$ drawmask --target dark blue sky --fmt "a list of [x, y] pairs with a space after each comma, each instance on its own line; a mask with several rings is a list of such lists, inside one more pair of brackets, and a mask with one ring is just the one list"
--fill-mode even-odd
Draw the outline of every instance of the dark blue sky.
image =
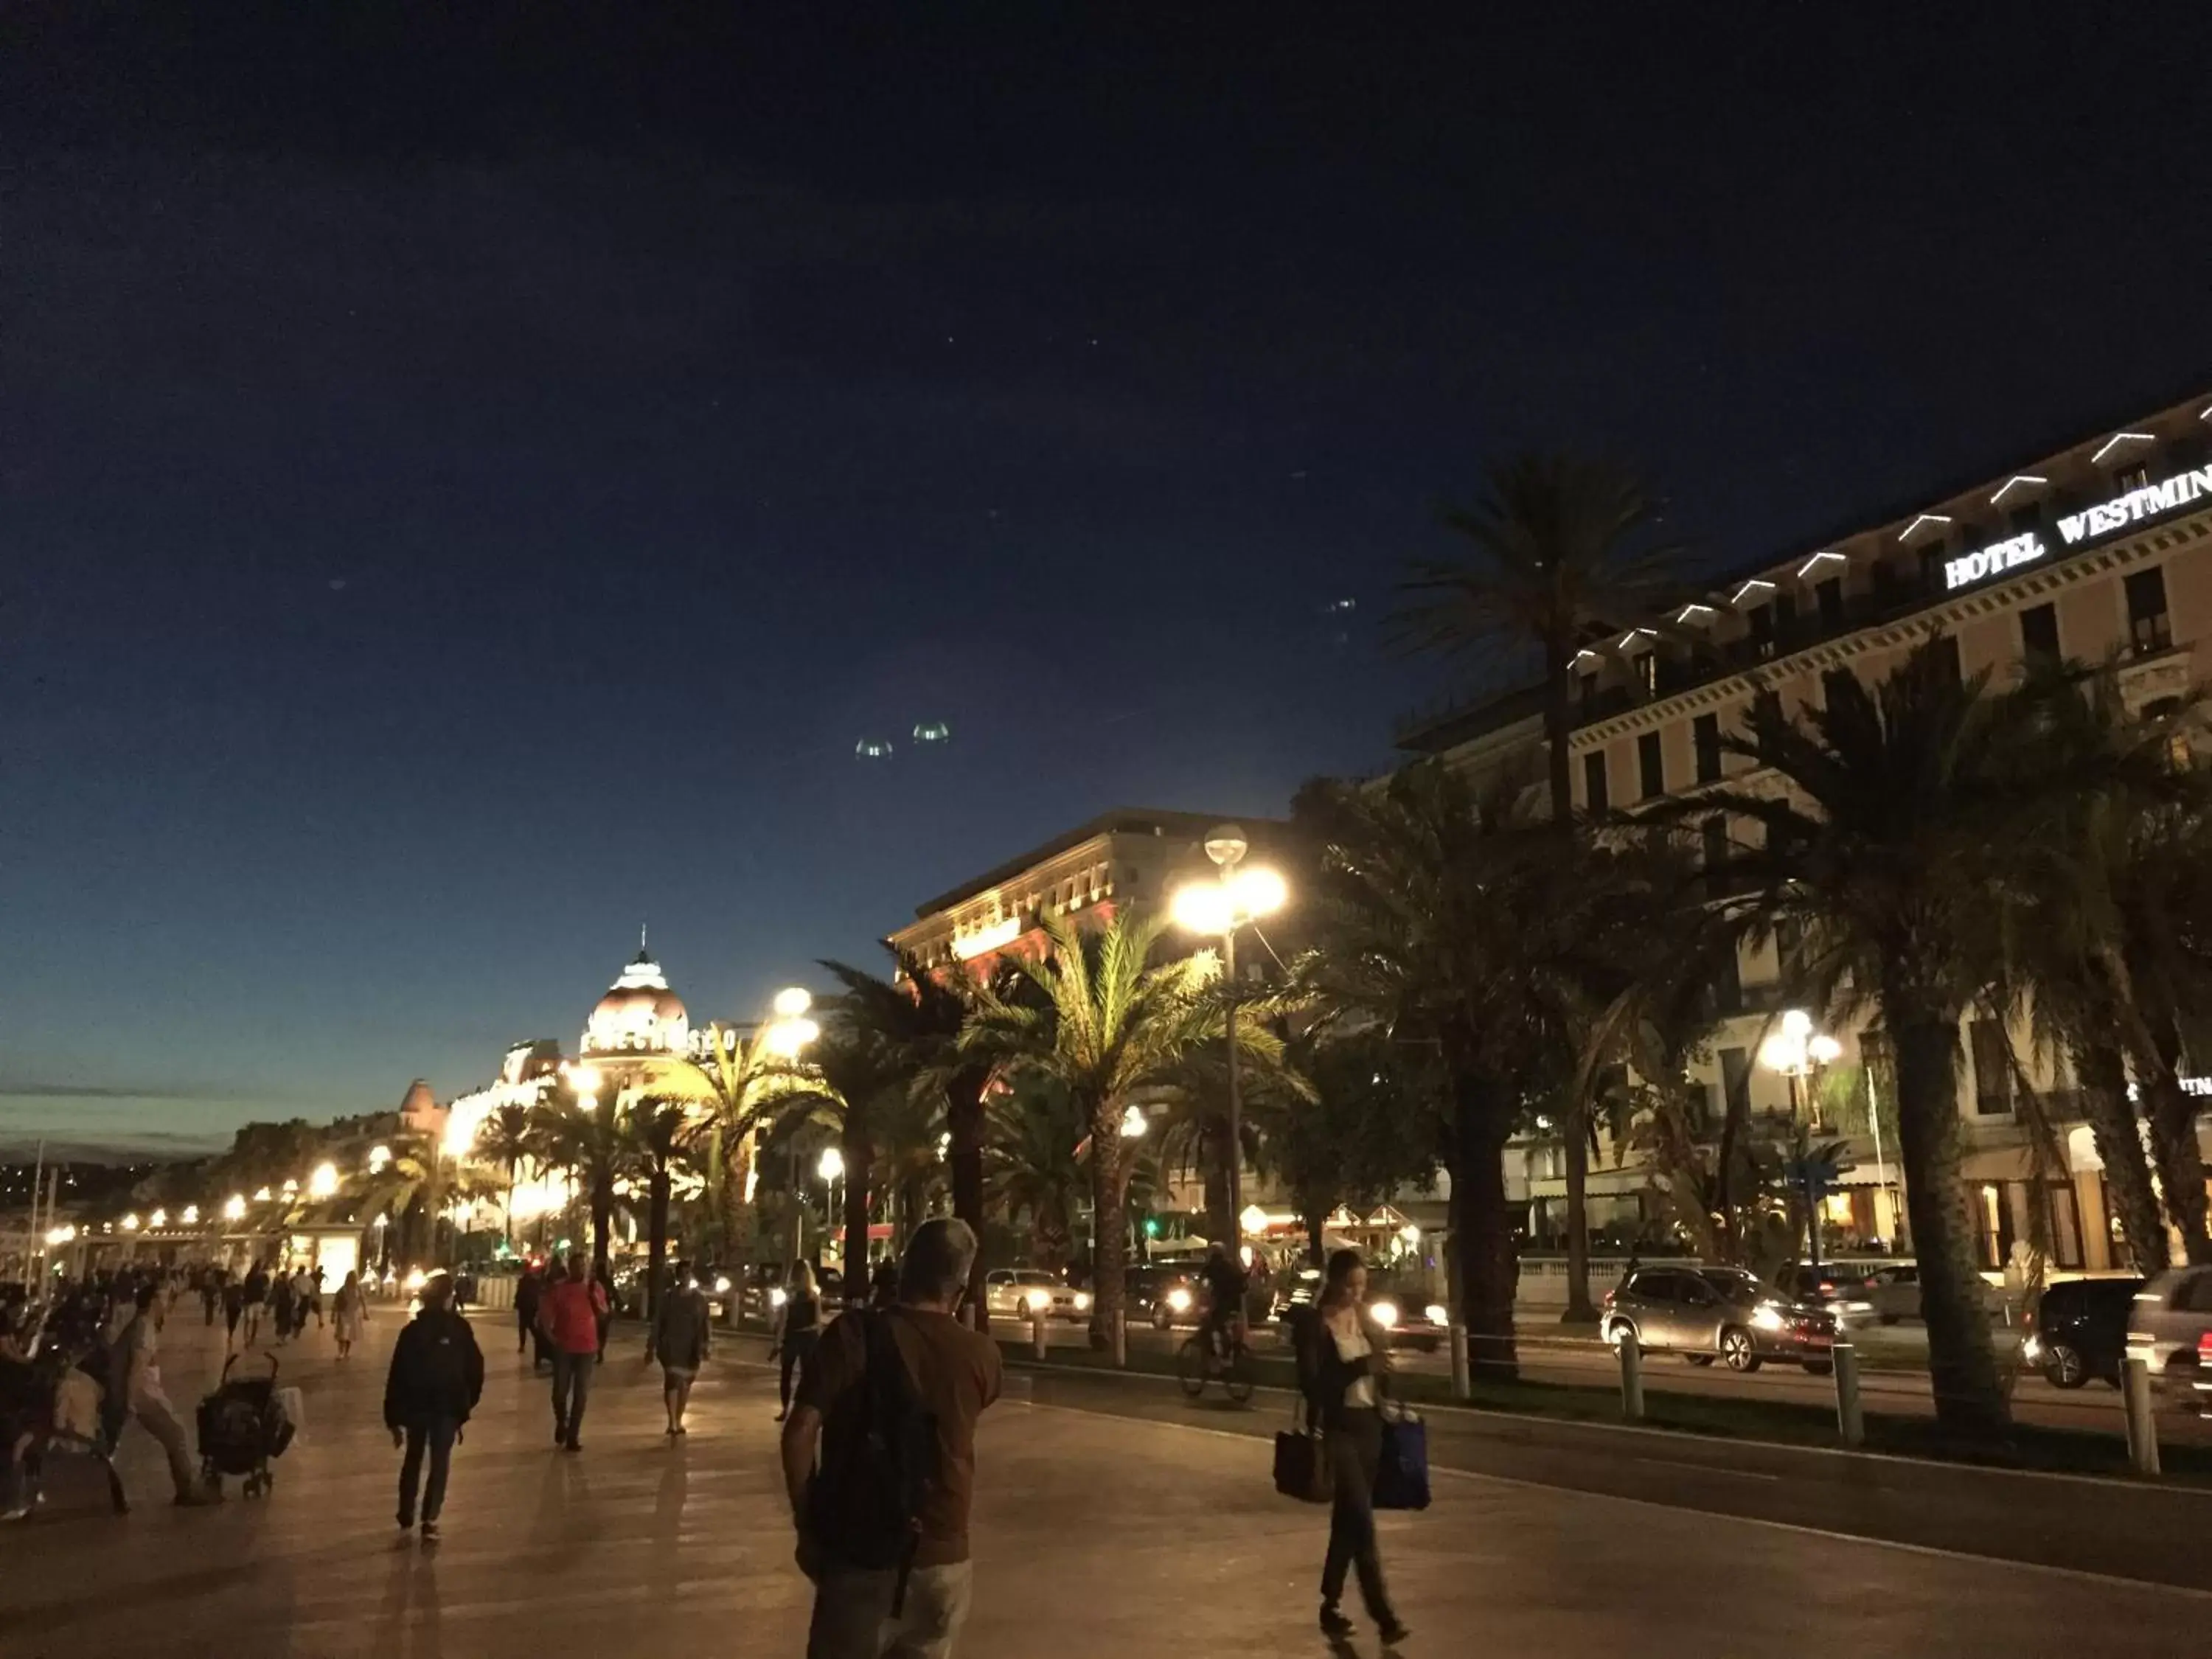
[[[510, 1038], [574, 1033], [645, 921], [696, 1018], [747, 1014], [821, 954], [860, 959], [925, 896], [1109, 804], [1276, 811], [1304, 776], [1382, 764], [1392, 715], [1442, 682], [1382, 656], [1375, 625], [1405, 557], [1443, 550], [1433, 513], [1513, 447], [1562, 441], [1632, 457], [1670, 494], [1672, 526], [1724, 566], [1890, 510], [2212, 380], [2200, 6], [2051, 18], [1988, 34], [1863, 9], [1741, 12], [1709, 33], [1677, 8], [1472, 26], [1457, 9], [1146, 6], [1080, 27], [1072, 7], [567, 7], [394, 8], [47, 6], [0, 12], [0, 1139], [210, 1137], [246, 1117], [387, 1106], [418, 1073], [446, 1092], [485, 1077]], [[905, 734], [939, 718], [954, 743], [918, 757]], [[862, 734], [901, 739], [889, 764], [853, 757]]]

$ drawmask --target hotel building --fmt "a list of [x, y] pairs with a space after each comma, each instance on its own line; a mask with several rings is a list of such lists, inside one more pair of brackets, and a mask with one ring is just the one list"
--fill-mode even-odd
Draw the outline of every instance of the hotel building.
[[[1780, 556], [1583, 650], [1575, 662], [1571, 775], [1578, 810], [1620, 809], [1747, 781], [1755, 765], [1723, 749], [1755, 694], [1772, 690], [1789, 708], [1817, 701], [1824, 673], [1841, 669], [1875, 680], [1931, 635], [1946, 637], [1962, 672], [2003, 684], [2027, 658], [2119, 659], [2118, 681], [2131, 708], [2154, 712], [2212, 672], [2212, 392], [2103, 431], [1887, 520]], [[1969, 1021], [1959, 1093], [1985, 1267], [1995, 1271], [2027, 1231], [2031, 1165], [2002, 1030]], [[1772, 946], [1741, 951], [1733, 983], [1717, 988], [1729, 1017], [1701, 1070], [1712, 1123], [1733, 1101], [1776, 1133], [1791, 1115], [1789, 1081], [1757, 1066], [1758, 1046], [1782, 1006], [1781, 966]], [[2062, 1125], [2068, 1168], [2050, 1194], [2056, 1267], [2094, 1270], [2114, 1261], [2100, 1164], [2063, 1077], [2029, 1056], [2019, 1042], [2034, 1085]], [[1540, 688], [1530, 687], [1409, 725], [1398, 737], [1402, 750], [1479, 770], [1515, 763], [1541, 745]], [[1862, 1070], [1855, 1104], [1826, 1105], [1819, 1129], [1848, 1137], [1857, 1164], [1827, 1216], [1844, 1248], [1895, 1238], [1899, 1201], [1893, 1141], [1876, 1152]], [[1661, 1213], [1647, 1170], [1610, 1148], [1590, 1179], [1592, 1227], [1622, 1246]], [[1532, 1242], [1558, 1236], [1564, 1187], [1558, 1146], [1532, 1139], [1509, 1152], [1509, 1180], [1529, 1201]], [[1702, 827], [1709, 854], [1725, 848], [1731, 828], [1717, 816]], [[1838, 1030], [1844, 1067], [1860, 1066], [1856, 1032]]]

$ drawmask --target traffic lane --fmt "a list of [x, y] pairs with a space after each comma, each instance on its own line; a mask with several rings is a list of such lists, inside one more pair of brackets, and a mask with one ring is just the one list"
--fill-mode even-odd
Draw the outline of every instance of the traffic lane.
[[[2212, 1491], [2171, 1485], [2033, 1474], [1919, 1461], [1453, 1408], [1426, 1410], [1431, 1461], [1436, 1467], [1656, 1504], [2011, 1561], [2212, 1591]], [[1249, 1410], [1210, 1397], [1194, 1404], [1182, 1398], [1170, 1378], [1042, 1369], [1029, 1371], [1037, 1403], [1205, 1426], [1266, 1439], [1291, 1422], [1291, 1395], [1261, 1389]]]

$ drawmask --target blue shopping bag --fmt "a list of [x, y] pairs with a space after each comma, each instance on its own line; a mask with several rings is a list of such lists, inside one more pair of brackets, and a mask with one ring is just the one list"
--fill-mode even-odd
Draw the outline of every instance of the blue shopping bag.
[[1425, 1423], [1417, 1416], [1407, 1413], [1383, 1422], [1380, 1460], [1373, 1498], [1375, 1508], [1392, 1510], [1425, 1510], [1431, 1500]]

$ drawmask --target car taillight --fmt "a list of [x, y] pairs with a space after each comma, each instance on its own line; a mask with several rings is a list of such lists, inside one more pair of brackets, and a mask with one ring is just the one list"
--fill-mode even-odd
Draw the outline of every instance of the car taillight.
[[1608, 1289], [1604, 1292], [1601, 1301], [1601, 1305], [1607, 1309], [1610, 1309], [1614, 1306], [1617, 1291], [1613, 1289]]
[[2199, 1366], [2212, 1368], [2212, 1328], [2200, 1334], [2197, 1347]]

